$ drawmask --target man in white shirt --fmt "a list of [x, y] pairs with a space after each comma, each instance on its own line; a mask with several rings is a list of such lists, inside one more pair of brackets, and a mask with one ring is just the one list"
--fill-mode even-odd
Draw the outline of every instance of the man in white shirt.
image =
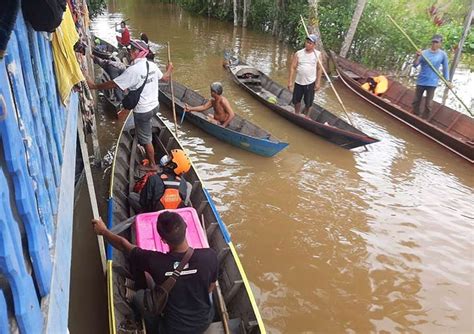
[[[163, 74], [155, 63], [145, 60], [148, 53], [148, 46], [143, 41], [137, 40], [131, 40], [129, 51], [132, 65], [125, 70], [121, 75], [112, 80], [102, 83], [93, 83], [88, 80], [88, 84], [91, 89], [96, 89], [101, 90], [119, 88], [124, 91], [127, 90], [136, 90], [140, 88], [146, 79], [146, 83], [143, 88], [138, 103], [133, 110], [136, 134], [140, 145], [144, 146], [149, 162], [149, 169], [156, 169], [157, 167], [154, 156], [154, 149], [152, 143], [152, 124], [151, 122], [153, 115], [157, 113], [159, 107], [158, 94], [159, 86], [158, 81], [161, 79], [167, 81], [172, 73], [173, 67], [172, 63], [168, 64], [165, 74]], [[147, 76], [147, 63], [148, 65], [148, 79]]]
[[[301, 104], [301, 100], [304, 96], [305, 107], [302, 114], [308, 114], [314, 100], [314, 93], [320, 89], [321, 77], [322, 70], [318, 61], [321, 53], [315, 49], [315, 44], [317, 40], [317, 35], [311, 34], [306, 39], [304, 48], [296, 52], [293, 56], [288, 81], [288, 89], [293, 92], [293, 96], [292, 101], [294, 105], [296, 114], [300, 114]], [[296, 77], [293, 82], [293, 79], [296, 72]]]

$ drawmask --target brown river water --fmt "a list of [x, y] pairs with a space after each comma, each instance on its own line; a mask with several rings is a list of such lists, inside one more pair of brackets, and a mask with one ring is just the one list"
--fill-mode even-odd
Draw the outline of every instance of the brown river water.
[[[222, 81], [225, 94], [238, 113], [268, 130], [281, 139], [290, 143], [289, 147], [273, 158], [264, 158], [225, 144], [185, 122], [179, 129], [179, 136], [210, 191], [230, 232], [250, 281], [268, 331], [272, 333], [358, 333], [378, 332], [443, 333], [472, 333], [474, 306], [474, 169], [470, 164], [362, 101], [336, 81], [336, 86], [356, 126], [382, 141], [365, 149], [344, 150], [292, 124], [266, 108], [234, 84], [221, 65], [224, 49], [234, 49], [249, 63], [255, 65], [280, 83], [285, 84], [292, 50], [268, 35], [250, 30], [235, 29], [228, 23], [193, 15], [172, 5], [143, 1], [111, 1], [107, 11], [93, 22], [92, 30], [105, 40], [114, 41], [113, 24], [127, 17], [133, 36], [145, 31], [153, 42], [162, 67], [167, 63], [166, 42], [170, 40], [175, 79], [207, 96], [210, 82]], [[106, 333], [107, 324], [105, 283], [101, 275], [96, 241], [89, 224], [91, 215], [86, 188], [83, 188], [76, 207], [71, 284], [71, 297], [69, 327], [71, 333]], [[95, 178], [102, 216], [106, 216], [105, 203], [109, 181], [111, 154], [121, 124], [105, 111], [98, 112], [101, 148], [105, 159], [105, 170], [95, 170]], [[336, 114], [344, 116], [330, 87], [326, 82], [316, 97], [317, 102]], [[472, 83], [472, 73], [465, 69], [463, 77]], [[162, 106], [161, 113], [171, 119], [169, 110]]]

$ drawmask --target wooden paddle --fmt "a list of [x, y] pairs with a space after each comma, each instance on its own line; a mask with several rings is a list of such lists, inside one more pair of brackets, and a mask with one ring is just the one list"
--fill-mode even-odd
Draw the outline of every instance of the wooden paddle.
[[[354, 125], [347, 111], [347, 110], [335, 88], [322, 63], [320, 57], [317, 56], [316, 51], [317, 50], [314, 50], [317, 60], [325, 76], [337, 98], [338, 101], [347, 117], [348, 121], [353, 127]], [[302, 23], [305, 30], [306, 36], [309, 37], [309, 33], [305, 23], [302, 15], [300, 15], [300, 18]]]
[[[434, 72], [442, 81], [453, 94], [457, 99], [469, 113], [470, 115], [474, 116], [474, 114], [467, 106], [462, 100], [455, 92], [453, 88], [451, 83], [447, 81], [444, 77], [439, 71], [440, 70], [436, 69], [429, 59], [421, 55], [425, 60], [430, 67]], [[390, 20], [397, 28], [407, 39], [416, 50], [417, 51], [421, 50], [420, 49], [413, 41], [405, 31], [397, 23], [391, 16], [387, 14], [387, 16]]]
[[[174, 91], [173, 84], [172, 73], [170, 73], [170, 79], [169, 77], [170, 83], [170, 87], [172, 98], [172, 106], [173, 116], [175, 127], [175, 131], [176, 137], [178, 137], [178, 133], [177, 122], [176, 112], [174, 96]], [[167, 44], [168, 56], [168, 64], [171, 63], [171, 56], [170, 47], [170, 43], [168, 40]]]

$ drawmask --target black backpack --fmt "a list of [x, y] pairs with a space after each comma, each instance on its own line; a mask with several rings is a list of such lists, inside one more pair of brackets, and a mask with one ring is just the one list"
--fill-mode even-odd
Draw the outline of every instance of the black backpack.
[[22, 9], [25, 20], [29, 22], [34, 30], [39, 31], [53, 32], [61, 24], [64, 12], [66, 9], [66, 0], [22, 0]]

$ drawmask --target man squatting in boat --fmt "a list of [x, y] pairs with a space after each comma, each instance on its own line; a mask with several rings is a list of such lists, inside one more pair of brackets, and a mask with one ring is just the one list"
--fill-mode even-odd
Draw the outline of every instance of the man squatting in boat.
[[[415, 60], [413, 66], [416, 67], [421, 64], [421, 69], [417, 79], [416, 86], [415, 97], [413, 103], [413, 110], [416, 115], [421, 116], [428, 116], [431, 112], [435, 89], [438, 86], [439, 80], [438, 76], [428, 63], [427, 60], [431, 62], [434, 68], [438, 70], [442, 65], [444, 78], [449, 82], [450, 88], [452, 85], [449, 81], [449, 71], [448, 58], [445, 51], [441, 49], [442, 37], [441, 35], [434, 35], [431, 41], [432, 43], [431, 48], [421, 51], [422, 50], [417, 51]], [[423, 94], [426, 90], [425, 108], [423, 113], [420, 112], [420, 105]]]
[[[301, 104], [301, 99], [304, 98], [305, 107], [302, 114], [307, 116], [314, 100], [315, 91], [319, 91], [321, 84], [321, 79], [322, 71], [320, 63], [317, 59], [321, 57], [321, 53], [315, 49], [315, 44], [318, 38], [316, 35], [312, 34], [306, 38], [304, 48], [296, 52], [293, 56], [288, 79], [288, 89], [293, 92], [292, 102], [293, 102], [296, 114], [300, 114]], [[294, 81], [293, 80], [296, 72], [296, 77]]]
[[214, 113], [213, 118], [209, 116], [208, 120], [214, 123], [222, 126], [227, 127], [235, 116], [235, 114], [232, 109], [228, 100], [222, 95], [223, 91], [223, 85], [219, 82], [215, 82], [210, 85], [211, 97], [204, 105], [192, 107], [187, 104], [185, 104], [184, 112], [202, 112], [207, 110], [212, 107], [214, 109]]
[[[169, 334], [178, 334], [203, 333], [209, 326], [213, 319], [214, 311], [211, 301], [211, 294], [216, 285], [218, 270], [217, 253], [211, 248], [204, 248], [194, 250], [185, 268], [178, 277], [174, 286], [170, 292], [163, 314], [159, 316], [151, 314], [146, 310], [144, 301], [145, 290], [141, 289], [135, 292], [127, 289], [126, 296], [132, 297], [129, 301], [138, 309], [144, 318], [147, 329], [150, 333]], [[145, 271], [150, 274], [155, 284], [162, 284], [174, 271], [190, 248], [186, 239], [186, 223], [179, 214], [169, 211], [165, 211], [158, 216], [156, 227], [161, 238], [169, 247], [170, 251], [166, 253], [141, 249], [124, 238], [109, 231], [101, 218], [92, 221], [95, 233], [104, 237], [109, 244], [125, 254], [133, 265], [135, 272], [142, 275]]]
[[[91, 89], [105, 90], [119, 88], [122, 90], [137, 90], [143, 85], [148, 73], [148, 78], [141, 93], [137, 104], [133, 110], [133, 115], [139, 144], [145, 148], [149, 163], [149, 169], [156, 170], [157, 168], [154, 155], [154, 149], [152, 143], [152, 118], [158, 112], [159, 106], [158, 96], [159, 80], [163, 80], [168, 81], [173, 70], [172, 62], [168, 64], [164, 75], [155, 63], [145, 60], [148, 53], [148, 47], [145, 42], [138, 40], [130, 40], [129, 53], [132, 65], [127, 68], [123, 73], [114, 79], [103, 83], [95, 83], [87, 79], [88, 84]], [[148, 63], [148, 71], [146, 65]]]

